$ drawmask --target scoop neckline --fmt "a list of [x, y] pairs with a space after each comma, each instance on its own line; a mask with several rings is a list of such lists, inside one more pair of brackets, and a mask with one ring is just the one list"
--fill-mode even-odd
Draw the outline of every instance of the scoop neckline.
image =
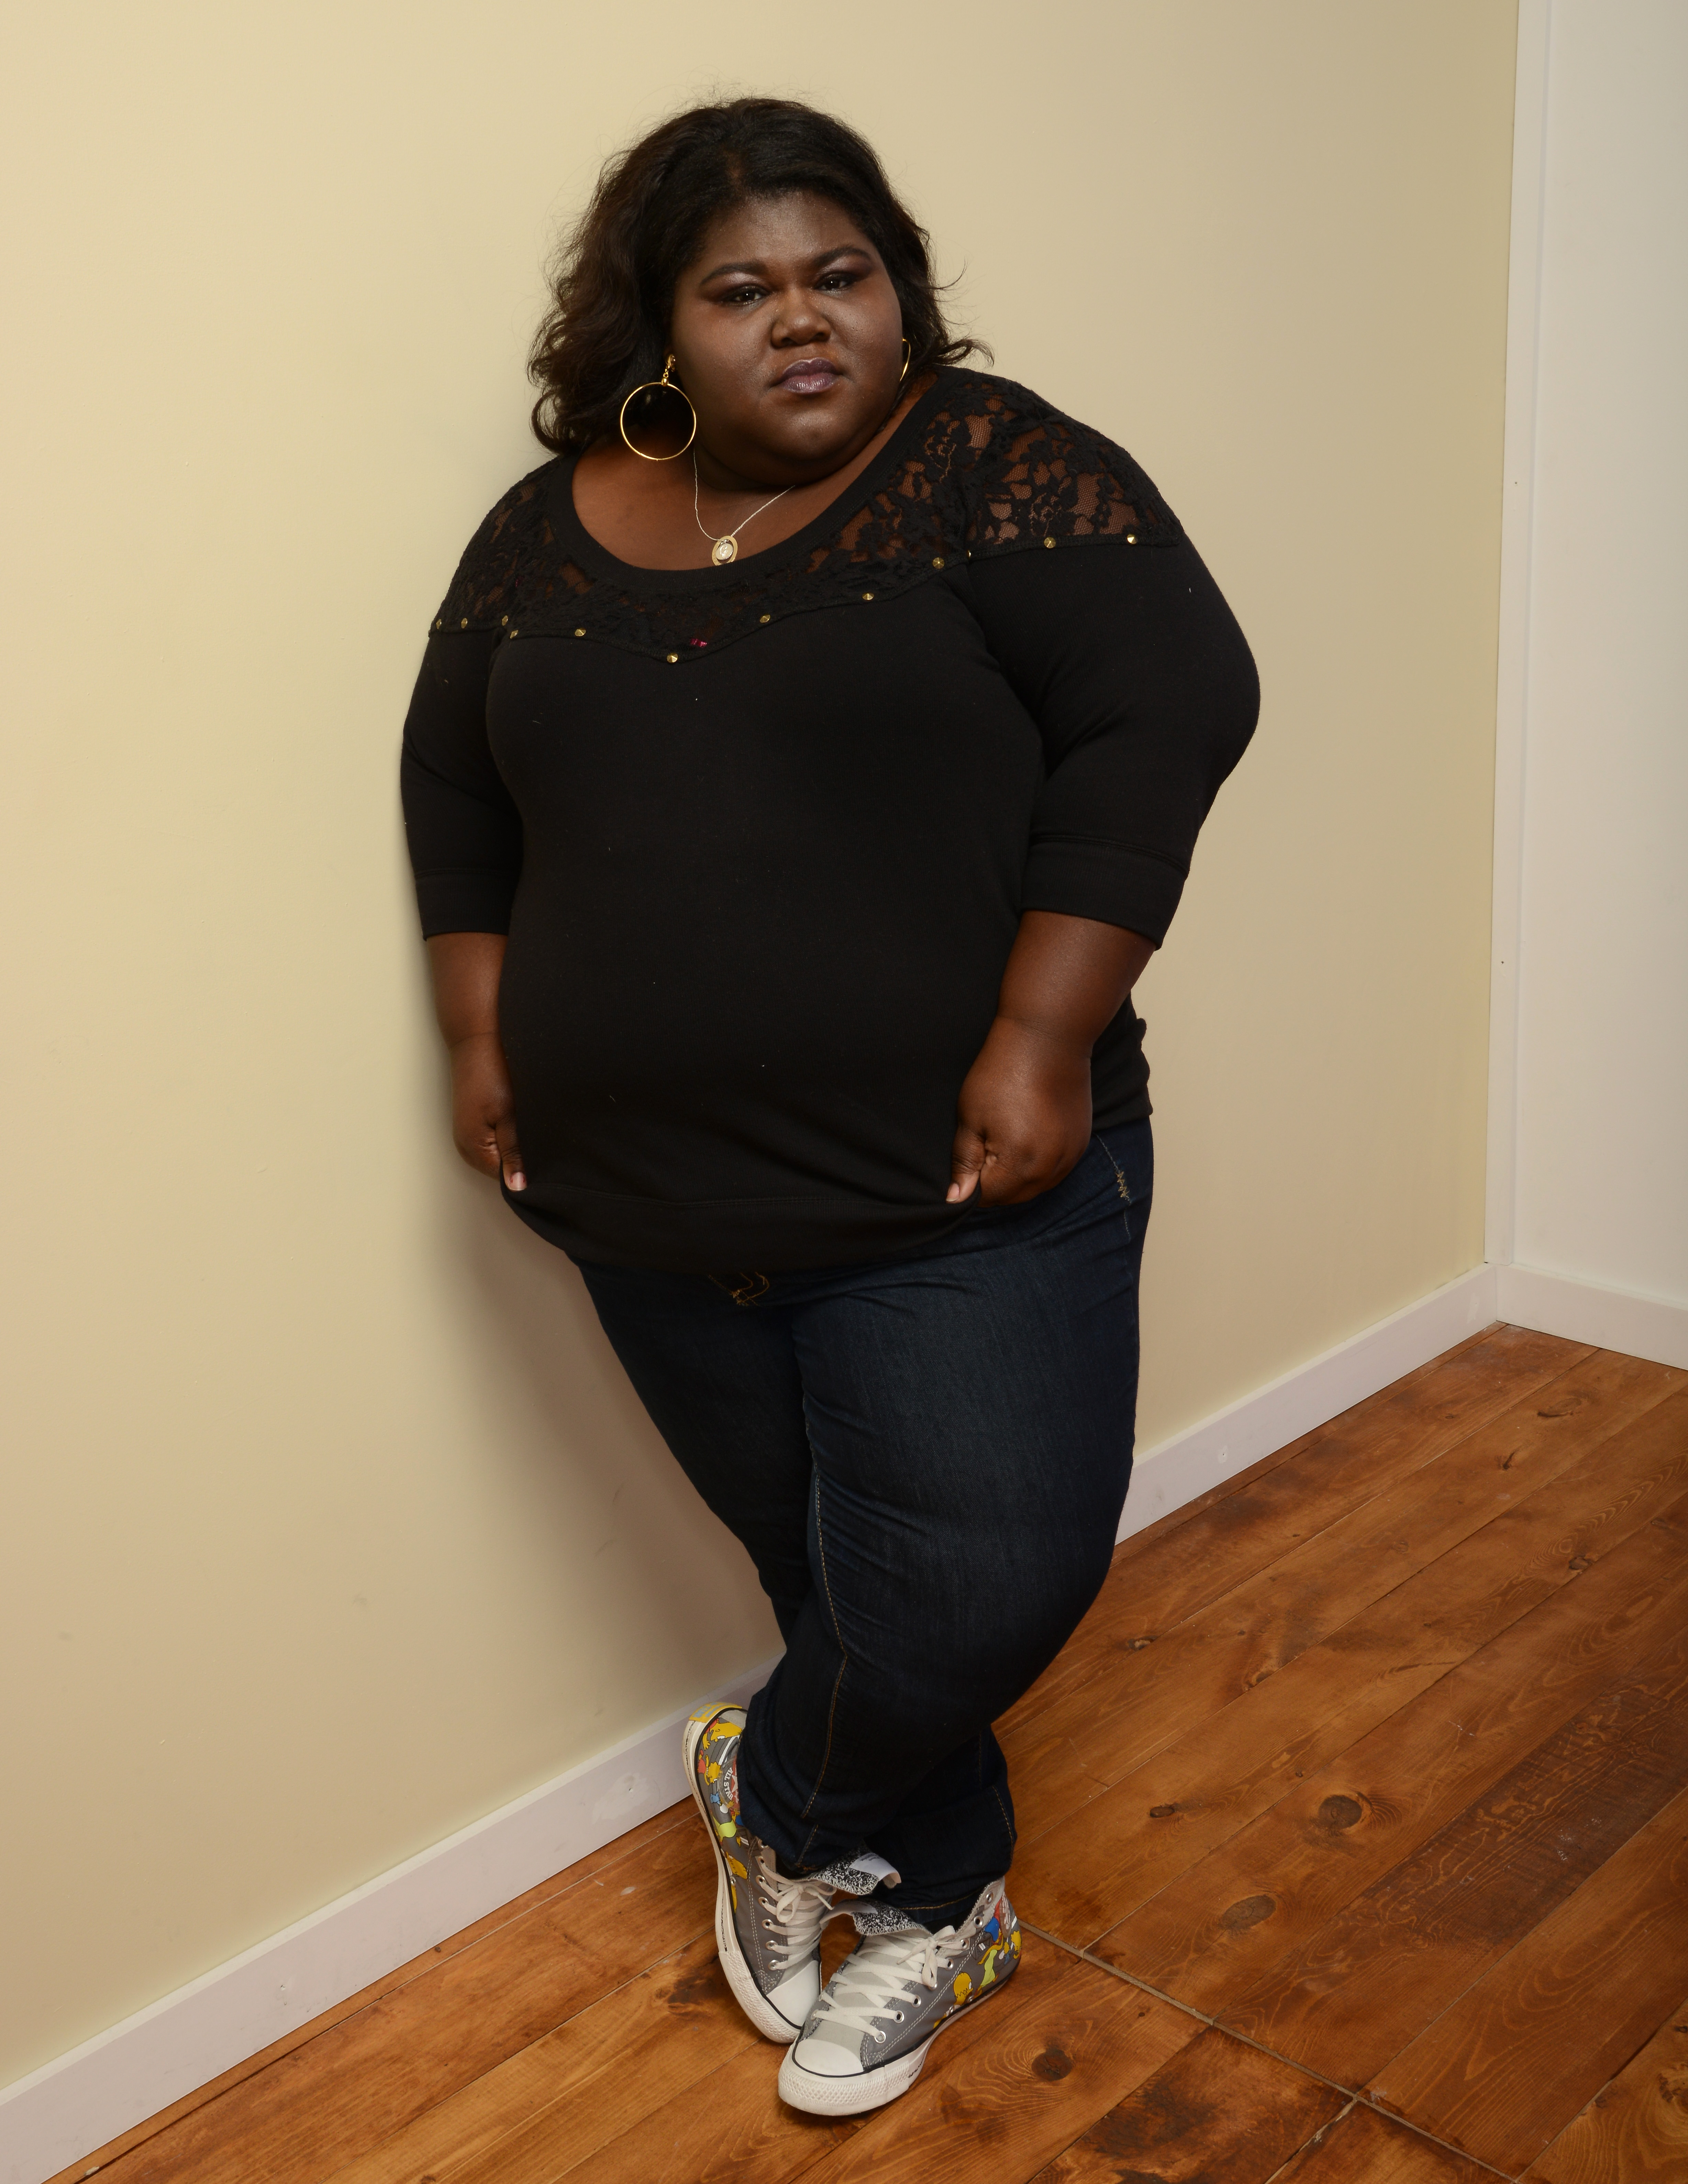
[[853, 483], [825, 504], [805, 526], [769, 547], [738, 556], [723, 568], [710, 565], [692, 569], [648, 569], [622, 561], [586, 529], [573, 501], [573, 480], [579, 454], [565, 457], [554, 477], [552, 514], [554, 527], [565, 536], [571, 554], [593, 574], [610, 576], [625, 588], [669, 591], [701, 589], [754, 568], [772, 571], [783, 558], [801, 553], [835, 532], [881, 482], [883, 475], [899, 455], [905, 438], [960, 370], [955, 365], [940, 365], [932, 385], [916, 402], [877, 454]]

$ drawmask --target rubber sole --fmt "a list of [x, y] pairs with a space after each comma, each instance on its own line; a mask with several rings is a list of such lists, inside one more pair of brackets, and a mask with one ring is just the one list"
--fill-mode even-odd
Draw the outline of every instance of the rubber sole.
[[734, 1998], [754, 2026], [765, 2037], [788, 2048], [802, 2029], [786, 2019], [763, 1997], [738, 1944], [733, 1916], [733, 1880], [726, 1864], [724, 1851], [699, 1786], [695, 1762], [698, 1746], [717, 1713], [688, 1722], [682, 1733], [682, 1756], [692, 1797], [707, 1831], [715, 1855], [717, 1871], [715, 1926], [719, 1960]]
[[796, 2064], [788, 2051], [780, 2067], [777, 2089], [785, 2103], [807, 2114], [827, 2116], [860, 2113], [887, 2104], [908, 2091], [917, 2080], [936, 2033], [914, 2051], [873, 2070], [843, 2077], [827, 2077], [807, 2071]]
[[794, 2059], [794, 2044], [782, 2062], [777, 2086], [781, 2099], [800, 2112], [825, 2116], [863, 2113], [887, 2104], [909, 2091], [920, 2075], [933, 2043], [940, 2033], [985, 2002], [1008, 1983], [1011, 1972], [1001, 1977], [939, 2025], [919, 2048], [883, 2065], [861, 2073], [842, 2077], [824, 2076], [803, 2069]]

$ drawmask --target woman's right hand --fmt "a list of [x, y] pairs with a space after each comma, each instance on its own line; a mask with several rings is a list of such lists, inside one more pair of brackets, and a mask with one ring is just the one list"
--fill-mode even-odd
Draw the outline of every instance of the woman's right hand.
[[427, 942], [437, 1014], [452, 1062], [454, 1140], [460, 1155], [477, 1173], [502, 1179], [513, 1193], [526, 1190], [526, 1180], [516, 1134], [510, 1075], [498, 1028], [498, 998], [506, 941], [504, 934], [463, 932], [435, 934]]
[[460, 1155], [477, 1173], [502, 1179], [513, 1193], [524, 1190], [526, 1181], [517, 1138], [509, 1070], [497, 1033], [469, 1034], [451, 1047], [454, 1140]]

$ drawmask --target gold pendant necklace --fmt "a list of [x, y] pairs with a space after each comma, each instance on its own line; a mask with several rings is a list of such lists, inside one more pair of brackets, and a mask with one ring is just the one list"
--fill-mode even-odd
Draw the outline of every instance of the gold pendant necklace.
[[743, 520], [733, 532], [718, 536], [710, 533], [702, 522], [699, 504], [700, 484], [695, 453], [694, 456], [694, 518], [702, 534], [710, 541], [710, 559], [715, 566], [724, 566], [735, 560], [738, 550], [738, 533], [792, 488], [784, 488]]

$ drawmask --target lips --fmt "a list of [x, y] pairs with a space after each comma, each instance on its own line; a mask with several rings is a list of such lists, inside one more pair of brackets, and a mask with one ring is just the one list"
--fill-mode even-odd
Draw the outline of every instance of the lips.
[[779, 376], [773, 384], [783, 390], [801, 395], [822, 393], [836, 383], [841, 376], [837, 368], [827, 359], [813, 357], [794, 360]]

